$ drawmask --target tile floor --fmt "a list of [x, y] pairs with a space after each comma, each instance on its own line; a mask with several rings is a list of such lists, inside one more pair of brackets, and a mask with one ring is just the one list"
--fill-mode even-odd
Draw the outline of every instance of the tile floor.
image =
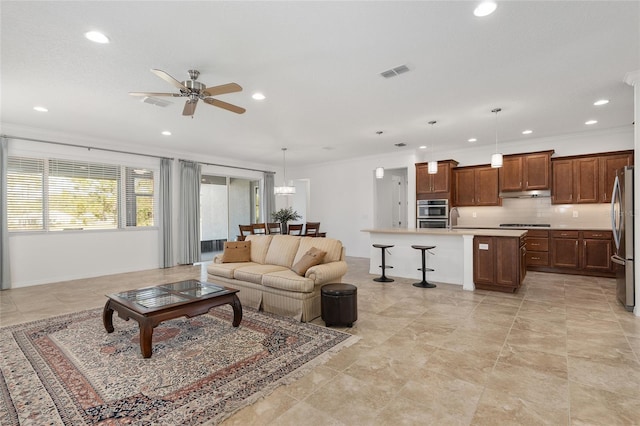
[[[640, 319], [625, 311], [615, 300], [615, 280], [609, 279], [528, 272], [524, 287], [515, 295], [483, 291], [467, 292], [457, 286], [441, 284], [433, 290], [411, 287], [412, 280], [398, 279], [392, 283], [375, 283], [368, 271], [368, 259], [348, 257], [349, 271], [344, 281], [358, 286], [358, 321], [347, 331], [362, 337], [359, 342], [335, 355], [327, 362], [293, 383], [281, 387], [269, 396], [244, 409], [225, 421], [224, 425], [289, 425], [488, 424], [576, 424], [623, 425], [640, 424]], [[105, 293], [201, 276], [199, 267], [183, 266], [162, 270], [147, 271], [37, 286], [0, 292], [0, 325], [7, 325], [103, 305]], [[313, 323], [323, 325], [321, 318]]]

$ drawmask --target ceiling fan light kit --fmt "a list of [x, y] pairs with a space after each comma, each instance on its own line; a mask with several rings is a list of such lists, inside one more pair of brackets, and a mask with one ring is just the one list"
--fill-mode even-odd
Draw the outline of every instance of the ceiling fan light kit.
[[238, 92], [242, 91], [242, 87], [235, 83], [229, 83], [221, 85], [209, 87], [197, 80], [200, 74], [199, 70], [188, 70], [190, 79], [180, 82], [164, 71], [157, 69], [151, 69], [152, 72], [178, 89], [180, 93], [134, 92], [129, 92], [130, 96], [157, 97], [187, 97], [183, 111], [183, 115], [193, 117], [198, 101], [201, 100], [206, 103], [238, 114], [243, 114], [246, 110], [241, 107], [221, 101], [212, 97], [223, 94]]

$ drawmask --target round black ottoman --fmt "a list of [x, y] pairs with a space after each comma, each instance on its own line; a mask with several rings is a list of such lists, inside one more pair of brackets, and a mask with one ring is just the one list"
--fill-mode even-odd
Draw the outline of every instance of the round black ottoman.
[[344, 325], [351, 327], [357, 319], [357, 287], [353, 285], [344, 283], [331, 283], [324, 285], [321, 289], [321, 316], [327, 326], [338, 325]]

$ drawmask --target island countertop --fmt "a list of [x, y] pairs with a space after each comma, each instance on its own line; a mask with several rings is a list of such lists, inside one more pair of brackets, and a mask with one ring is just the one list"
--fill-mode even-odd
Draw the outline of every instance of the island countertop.
[[390, 269], [385, 272], [392, 277], [400, 277], [420, 280], [420, 252], [411, 246], [415, 245], [425, 245], [436, 246], [430, 253], [427, 266], [433, 270], [429, 272], [429, 279], [437, 282], [462, 285], [465, 290], [475, 290], [473, 279], [473, 244], [475, 236], [514, 238], [521, 238], [527, 233], [527, 229], [473, 229], [411, 228], [373, 228], [361, 230], [370, 234], [370, 274], [377, 274], [381, 273], [381, 249], [373, 247], [373, 244], [385, 244], [393, 246], [386, 250], [386, 264]]
[[450, 230], [449, 229], [433, 228], [376, 228], [374, 229], [363, 229], [362, 232], [389, 234], [412, 235], [435, 235], [444, 236], [448, 235], [453, 236], [458, 236], [467, 235], [474, 236], [478, 235], [485, 236], [510, 237], [520, 237], [526, 234], [527, 230], [525, 229], [510, 229], [470, 228], [454, 228]]

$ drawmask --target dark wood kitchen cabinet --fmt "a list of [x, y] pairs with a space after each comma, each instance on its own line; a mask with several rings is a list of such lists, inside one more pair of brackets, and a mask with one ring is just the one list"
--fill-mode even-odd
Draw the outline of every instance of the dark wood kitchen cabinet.
[[634, 150], [622, 151], [605, 154], [602, 154], [599, 159], [600, 162], [599, 187], [600, 196], [599, 201], [605, 203], [610, 203], [611, 199], [612, 190], [617, 170], [626, 166], [630, 166], [634, 164]]
[[555, 272], [612, 277], [614, 273], [613, 265], [611, 261], [612, 249], [613, 244], [611, 231], [589, 231], [567, 230], [559, 231], [550, 231], [550, 250], [551, 256], [550, 271]]
[[498, 206], [502, 204], [502, 200], [499, 196], [498, 188], [499, 182], [499, 169], [490, 167], [489, 165], [481, 165], [483, 166], [462, 167], [453, 169], [453, 206]]
[[549, 267], [549, 231], [547, 230], [529, 229], [525, 238], [526, 246], [526, 266], [531, 269], [532, 266], [537, 267]]
[[452, 169], [459, 163], [454, 160], [438, 161], [438, 172], [435, 174], [428, 174], [428, 163], [416, 163], [416, 199], [447, 199], [451, 200], [452, 183]]
[[505, 192], [514, 191], [539, 190], [545, 190], [550, 189], [551, 163], [551, 156], [555, 151], [549, 151], [521, 154], [503, 156], [503, 166], [500, 172], [500, 190]]
[[617, 169], [633, 164], [633, 151], [623, 151], [619, 152], [595, 154], [581, 156], [561, 157], [552, 159], [552, 204], [569, 204], [590, 203], [609, 202]]
[[552, 160], [552, 174], [553, 178], [552, 193], [552, 204], [561, 204], [596, 203], [599, 201], [599, 173], [600, 162], [598, 157], [592, 156], [587, 156], [583, 157], [561, 158]]
[[521, 263], [524, 259], [524, 239], [513, 237], [475, 236], [474, 241], [473, 277], [476, 288], [506, 292], [515, 292], [521, 285], [526, 273], [526, 269], [522, 267]]

